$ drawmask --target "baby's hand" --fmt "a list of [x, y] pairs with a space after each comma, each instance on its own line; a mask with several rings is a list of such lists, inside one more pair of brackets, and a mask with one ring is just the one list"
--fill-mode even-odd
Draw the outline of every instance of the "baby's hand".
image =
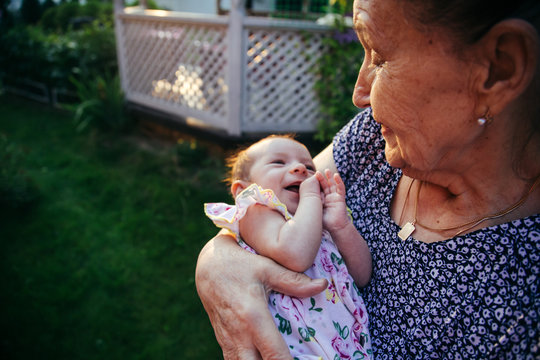
[[316, 172], [315, 176], [319, 182], [324, 194], [323, 215], [323, 227], [331, 232], [342, 229], [349, 224], [350, 220], [348, 216], [346, 203], [345, 200], [345, 186], [341, 178], [338, 173], [333, 173], [327, 169], [325, 171], [325, 175], [318, 171]]

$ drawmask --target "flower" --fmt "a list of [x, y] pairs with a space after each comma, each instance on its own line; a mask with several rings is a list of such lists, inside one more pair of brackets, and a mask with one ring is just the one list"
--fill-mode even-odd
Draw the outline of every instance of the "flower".
[[333, 273], [334, 271], [334, 267], [328, 251], [328, 250], [323, 247], [321, 247], [321, 255], [320, 260], [321, 265], [325, 272], [329, 273]]
[[334, 350], [339, 354], [341, 360], [342, 359], [350, 359], [350, 356], [347, 351], [348, 345], [344, 342], [342, 338], [336, 335], [331, 341], [331, 344]]

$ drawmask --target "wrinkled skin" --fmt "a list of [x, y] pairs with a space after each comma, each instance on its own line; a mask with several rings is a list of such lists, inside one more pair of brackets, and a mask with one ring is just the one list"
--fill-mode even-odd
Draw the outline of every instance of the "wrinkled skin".
[[[285, 294], [300, 297], [307, 297], [323, 291], [327, 285], [326, 280], [319, 279], [313, 280], [303, 274], [290, 271], [271, 260], [261, 256], [252, 254], [240, 248], [232, 238], [221, 234], [212, 239], [200, 253], [196, 271], [196, 281], [198, 293], [213, 326], [217, 340], [221, 347], [225, 359], [292, 359], [286, 344], [276, 327], [267, 306], [268, 292], [272, 289]], [[247, 271], [235, 271], [243, 268]]]

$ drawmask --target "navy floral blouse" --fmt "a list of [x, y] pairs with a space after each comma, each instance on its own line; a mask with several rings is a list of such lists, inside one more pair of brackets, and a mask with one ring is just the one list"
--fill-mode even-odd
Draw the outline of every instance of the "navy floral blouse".
[[384, 157], [384, 141], [380, 133], [380, 126], [373, 120], [370, 108], [358, 115], [336, 135], [333, 144], [335, 162], [347, 188], [347, 202], [352, 211], [355, 225], [367, 241], [373, 257], [373, 275], [369, 285], [361, 289], [368, 312], [375, 359], [540, 359], [539, 278], [540, 236], [540, 214], [480, 230], [443, 241], [427, 244], [410, 237], [404, 242], [397, 237], [399, 226], [390, 218], [390, 203], [401, 175], [401, 170], [390, 167]]

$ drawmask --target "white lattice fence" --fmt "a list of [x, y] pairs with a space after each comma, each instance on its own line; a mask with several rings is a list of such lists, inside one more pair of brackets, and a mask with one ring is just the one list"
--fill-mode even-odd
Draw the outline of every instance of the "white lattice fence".
[[182, 117], [193, 117], [208, 125], [225, 130], [230, 134], [261, 132], [313, 131], [320, 117], [317, 100], [312, 89], [315, 79], [312, 66], [324, 51], [322, 40], [326, 30], [322, 27], [312, 26], [316, 30], [310, 32], [308, 26], [257, 18], [244, 20], [241, 27], [227, 16], [197, 17], [188, 14], [170, 13], [166, 17], [153, 15], [151, 11], [133, 14], [123, 12], [116, 15], [116, 26], [120, 65], [123, 87], [129, 101]]
[[243, 128], [247, 131], [312, 131], [320, 117], [318, 107], [318, 102], [312, 87], [316, 80], [313, 69], [313, 65], [324, 51], [322, 41], [324, 34], [319, 33], [309, 34], [303, 31], [260, 29], [249, 30], [246, 70], [247, 86], [247, 103]]
[[225, 70], [226, 66], [225, 55], [227, 25], [185, 23], [181, 21], [164, 21], [160, 17], [122, 17], [121, 50], [123, 54], [122, 71], [126, 96], [128, 100], [181, 116], [197, 118], [213, 126], [227, 127], [227, 86]]

